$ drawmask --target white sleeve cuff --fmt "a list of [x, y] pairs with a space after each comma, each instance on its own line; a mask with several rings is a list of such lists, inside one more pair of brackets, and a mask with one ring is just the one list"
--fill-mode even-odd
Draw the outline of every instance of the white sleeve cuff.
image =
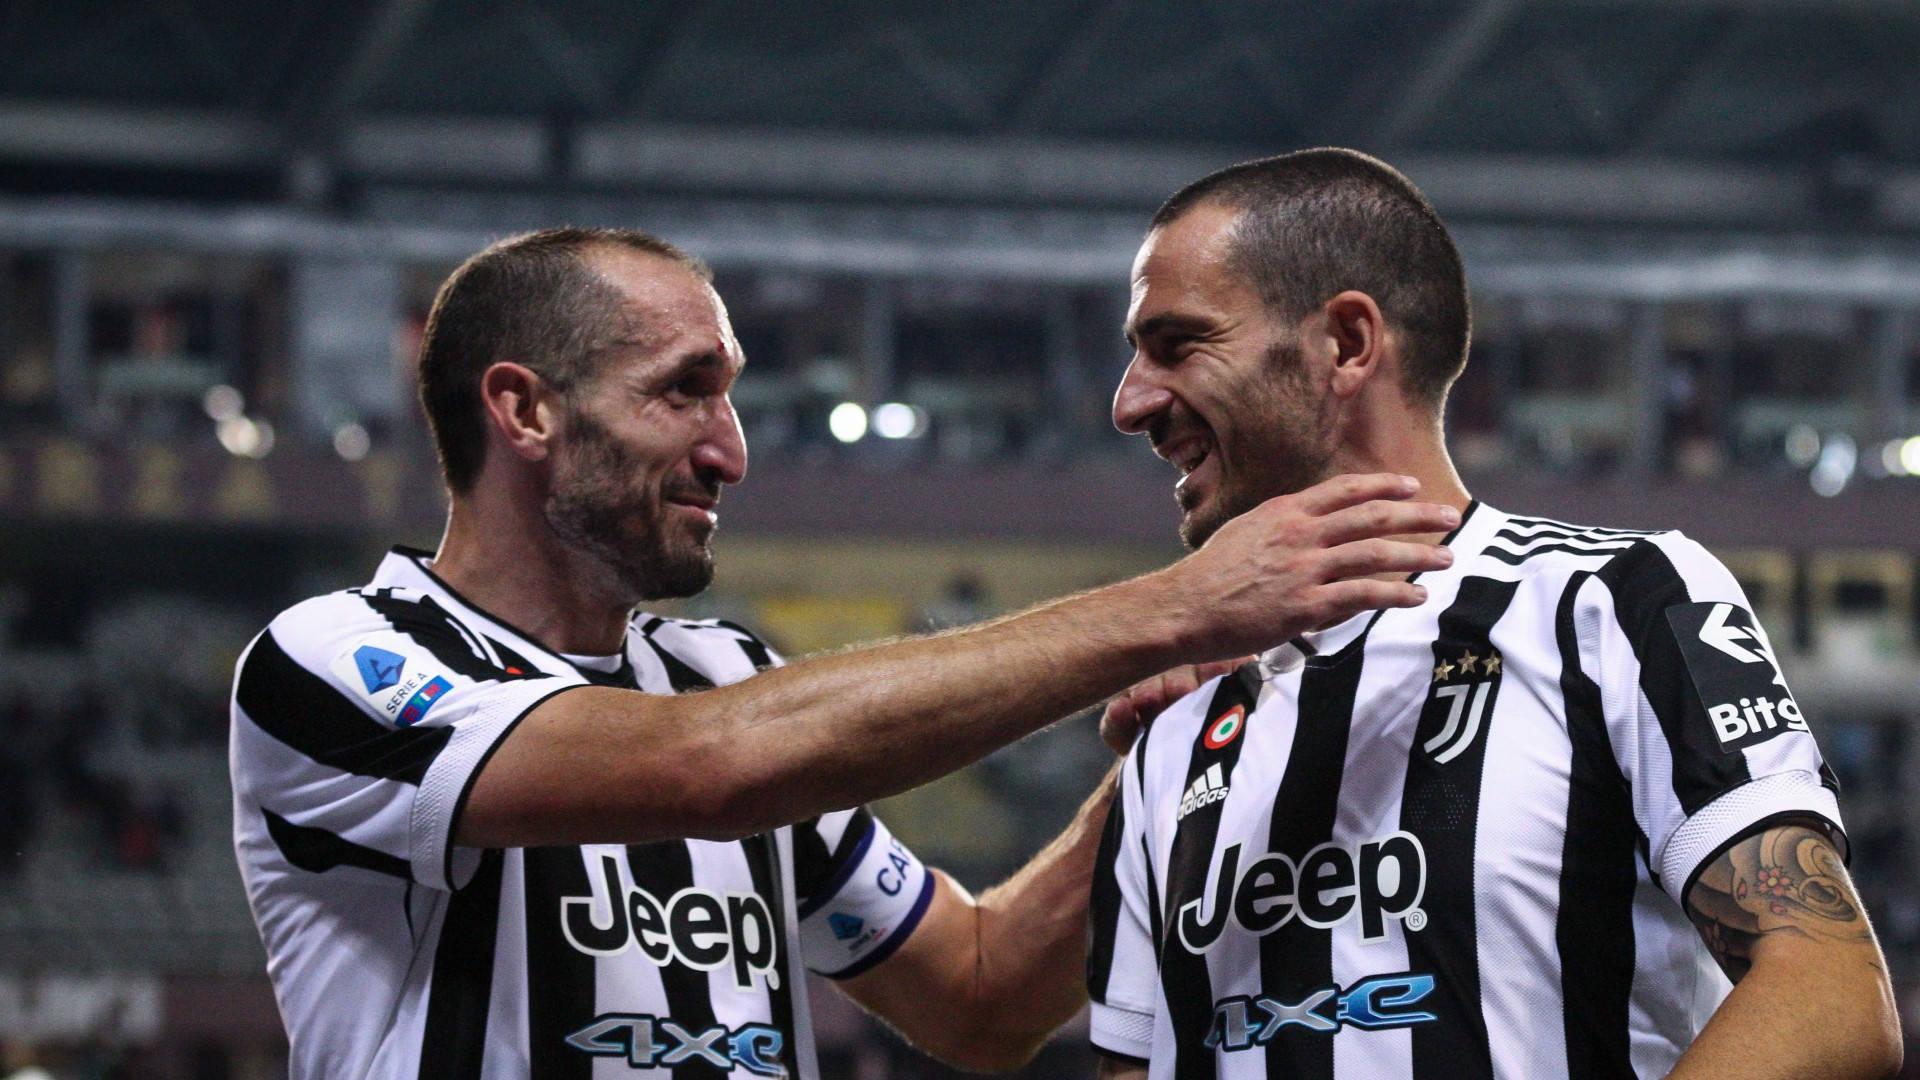
[[1090, 1005], [1090, 1040], [1095, 1049], [1106, 1053], [1124, 1056], [1144, 1061], [1151, 1059], [1154, 1016], [1150, 1013], [1095, 1002]]
[[1686, 819], [1654, 859], [1662, 887], [1684, 906], [1686, 887], [1702, 864], [1743, 831], [1768, 817], [1797, 812], [1824, 819], [1839, 828], [1842, 824], [1835, 796], [1812, 771], [1795, 770], [1762, 777], [1730, 790]]
[[555, 680], [541, 679], [508, 684], [489, 695], [488, 702], [452, 726], [452, 734], [430, 764], [413, 800], [410, 819], [412, 874], [421, 884], [450, 891], [464, 885], [478, 866], [478, 851], [464, 851], [465, 857], [456, 861], [453, 840], [456, 820], [480, 768], [509, 731], [526, 715], [549, 697], [586, 684], [571, 683], [555, 687]]

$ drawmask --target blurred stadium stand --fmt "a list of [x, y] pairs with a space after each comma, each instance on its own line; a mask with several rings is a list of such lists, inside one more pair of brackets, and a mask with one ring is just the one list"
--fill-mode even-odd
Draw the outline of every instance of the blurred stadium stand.
[[[1175, 554], [1169, 474], [1104, 419], [1121, 364], [1125, 273], [1148, 213], [1178, 185], [1241, 158], [1331, 142], [1381, 153], [1423, 186], [1456, 229], [1476, 292], [1474, 359], [1450, 406], [1456, 453], [1473, 489], [1506, 508], [1613, 525], [1682, 527], [1721, 553], [1747, 585], [1844, 781], [1858, 875], [1902, 983], [1910, 1021], [1920, 1020], [1920, 797], [1912, 791], [1920, 668], [1920, 102], [1920, 10], [1907, 0], [1365, 0], [1339, 4], [1117, 0], [832, 6], [593, 0], [197, 0], [168, 4], [8, 5], [0, 15], [0, 833], [0, 1074], [36, 1058], [59, 1074], [218, 1078], [274, 1075], [279, 1030], [228, 848], [223, 706], [233, 655], [268, 615], [299, 597], [362, 580], [386, 542], [432, 543], [444, 505], [407, 372], [434, 288], [457, 261], [504, 232], [565, 222], [647, 227], [712, 261], [751, 363], [736, 396], [755, 456], [752, 479], [728, 497], [718, 588], [685, 608], [749, 621], [795, 653], [977, 617], [1153, 566]], [[1050, 835], [1106, 765], [1084, 717], [882, 809], [899, 833], [975, 887], [989, 884]], [[830, 1077], [946, 1076], [826, 994], [815, 994]], [[1090, 1076], [1087, 1053], [1069, 1036], [1026, 1075]]]

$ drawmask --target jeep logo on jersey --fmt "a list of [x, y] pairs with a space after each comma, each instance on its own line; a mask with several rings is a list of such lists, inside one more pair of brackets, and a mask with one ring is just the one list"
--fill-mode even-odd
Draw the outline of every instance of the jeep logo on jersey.
[[1669, 606], [1665, 613], [1678, 642], [1691, 681], [1722, 750], [1733, 752], [1763, 742], [1787, 730], [1808, 731], [1806, 720], [1787, 687], [1769, 640], [1751, 613], [1733, 603], [1707, 602]]
[[1418, 839], [1405, 831], [1360, 843], [1352, 850], [1329, 842], [1315, 847], [1297, 862], [1282, 853], [1265, 854], [1240, 870], [1241, 845], [1227, 847], [1211, 882], [1211, 908], [1203, 913], [1203, 898], [1187, 902], [1177, 914], [1177, 931], [1184, 948], [1195, 954], [1204, 953], [1216, 943], [1230, 921], [1256, 937], [1273, 931], [1297, 916], [1309, 926], [1329, 930], [1359, 915], [1361, 941], [1369, 943], [1385, 939], [1387, 920], [1401, 920], [1410, 931], [1424, 928], [1427, 916], [1418, 908], [1425, 886], [1425, 852]]
[[765, 975], [768, 988], [779, 988], [781, 978], [775, 966], [778, 950], [774, 920], [764, 900], [755, 893], [718, 893], [691, 887], [680, 890], [663, 903], [643, 888], [624, 889], [617, 859], [611, 855], [600, 856], [610, 916], [604, 925], [596, 918], [596, 897], [561, 897], [559, 915], [566, 940], [579, 952], [606, 957], [635, 947], [658, 967], [675, 962], [708, 972], [730, 964], [736, 987], [750, 989], [754, 975]]

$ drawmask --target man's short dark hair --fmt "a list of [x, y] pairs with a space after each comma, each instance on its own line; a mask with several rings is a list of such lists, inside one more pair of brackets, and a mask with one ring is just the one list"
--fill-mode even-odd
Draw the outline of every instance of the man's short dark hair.
[[712, 273], [703, 263], [663, 240], [637, 230], [567, 226], [502, 239], [467, 260], [441, 285], [429, 314], [419, 354], [419, 391], [448, 487], [457, 494], [470, 490], [483, 464], [486, 442], [480, 387], [481, 374], [496, 361], [520, 363], [563, 390], [587, 375], [594, 357], [619, 336], [625, 325], [620, 294], [587, 259], [595, 249], [626, 249], [663, 257], [708, 282]]
[[1164, 226], [1200, 204], [1215, 204], [1239, 211], [1231, 258], [1277, 316], [1294, 321], [1342, 291], [1354, 289], [1374, 297], [1387, 321], [1406, 336], [1409, 346], [1403, 360], [1403, 389], [1409, 400], [1438, 408], [1464, 365], [1470, 331], [1470, 310], [1461, 258], [1436, 210], [1407, 178], [1387, 164], [1355, 150], [1318, 148], [1242, 163], [1208, 175], [1174, 194], [1153, 217], [1152, 227]]

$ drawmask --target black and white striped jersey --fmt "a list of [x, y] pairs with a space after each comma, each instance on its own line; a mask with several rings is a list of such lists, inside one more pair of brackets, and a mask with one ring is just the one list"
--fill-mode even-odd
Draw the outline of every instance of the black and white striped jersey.
[[1422, 575], [1430, 600], [1418, 608], [1368, 613], [1275, 650], [1170, 707], [1133, 748], [1108, 824], [1093, 894], [1089, 971], [1094, 1046], [1110, 1055], [1147, 1060], [1152, 1080], [1285, 1077], [1318, 1080], [1664, 1076], [1731, 988], [1681, 908], [1694, 876], [1735, 836], [1770, 819], [1801, 815], [1840, 829], [1833, 782], [1736, 581], [1709, 553], [1680, 534], [1593, 529], [1512, 516], [1476, 503], [1449, 543], [1457, 558], [1447, 571]]
[[843, 811], [737, 842], [690, 841], [496, 850], [458, 848], [451, 841], [462, 803], [486, 758], [521, 718], [550, 696], [593, 683], [671, 694], [737, 681], [778, 660], [759, 640], [733, 624], [636, 617], [618, 657], [563, 657], [467, 603], [428, 570], [426, 553], [395, 549], [369, 586], [315, 598], [281, 613], [251, 645], [237, 668], [231, 732], [236, 851], [289, 1037], [293, 1077], [607, 1077], [613, 1075], [817, 1077], [802, 967], [846, 978], [885, 960], [914, 930], [932, 897], [933, 876], [863, 808]]

